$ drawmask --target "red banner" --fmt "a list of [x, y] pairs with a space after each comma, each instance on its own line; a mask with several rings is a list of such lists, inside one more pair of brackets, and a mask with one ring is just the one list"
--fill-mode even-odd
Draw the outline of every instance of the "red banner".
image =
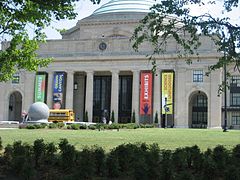
[[152, 72], [148, 71], [150, 72], [141, 72], [141, 85], [140, 102], [140, 115], [151, 115], [152, 113], [152, 82], [153, 78], [152, 76]]

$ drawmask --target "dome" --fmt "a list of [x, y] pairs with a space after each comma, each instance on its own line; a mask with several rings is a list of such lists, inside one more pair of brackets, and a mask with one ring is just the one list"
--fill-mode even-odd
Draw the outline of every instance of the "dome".
[[37, 103], [32, 104], [29, 109], [28, 112], [29, 119], [32, 121], [47, 121], [45, 122], [49, 121], [47, 120], [49, 116], [49, 110], [48, 106], [44, 103], [40, 102], [35, 102]]
[[146, 13], [150, 11], [149, 9], [157, 2], [154, 0], [112, 0], [102, 6], [96, 10], [94, 11], [92, 15], [104, 14], [108, 13], [123, 12], [144, 12]]

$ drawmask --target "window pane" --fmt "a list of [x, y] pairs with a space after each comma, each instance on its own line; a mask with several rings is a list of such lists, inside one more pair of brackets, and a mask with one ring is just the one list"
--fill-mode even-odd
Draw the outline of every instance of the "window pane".
[[193, 73], [193, 82], [203, 82], [203, 70], [194, 70]]
[[20, 80], [20, 76], [19, 73], [15, 73], [13, 76], [12, 83], [15, 84], [19, 84]]
[[240, 125], [240, 112], [233, 112], [232, 115], [232, 124], [235, 125]]
[[232, 76], [230, 86], [233, 86], [240, 87], [240, 76]]
[[230, 105], [233, 106], [240, 106], [240, 93], [230, 93]]

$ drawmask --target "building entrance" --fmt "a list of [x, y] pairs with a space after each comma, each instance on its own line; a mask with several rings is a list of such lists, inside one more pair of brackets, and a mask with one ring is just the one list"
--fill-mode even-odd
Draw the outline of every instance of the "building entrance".
[[9, 102], [8, 119], [10, 121], [21, 121], [22, 119], [21, 120], [22, 104], [22, 96], [20, 92], [16, 91], [12, 93], [9, 98]]
[[94, 76], [94, 80], [93, 97], [93, 122], [100, 123], [98, 122], [102, 122], [102, 118], [104, 110], [106, 111], [105, 116], [107, 113], [107, 117], [106, 118], [108, 123], [110, 115], [111, 97], [111, 76]]
[[129, 123], [131, 122], [131, 118], [132, 102], [132, 76], [120, 76], [119, 79], [119, 113], [118, 122], [121, 123]]
[[207, 96], [205, 94], [201, 93], [194, 95], [192, 99], [192, 116], [192, 120], [191, 127], [194, 128], [205, 128], [207, 127], [208, 117], [208, 111], [207, 113], [208, 105]]

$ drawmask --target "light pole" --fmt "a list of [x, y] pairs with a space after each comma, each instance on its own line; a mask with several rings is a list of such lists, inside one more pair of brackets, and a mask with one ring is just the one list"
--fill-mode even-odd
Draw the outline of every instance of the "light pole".
[[[224, 61], [225, 59], [224, 68], [224, 121], [223, 132], [227, 132], [227, 79], [226, 64], [226, 52], [224, 47]], [[225, 40], [224, 41], [225, 43]]]
[[225, 45], [226, 47], [225, 40], [225, 35], [224, 38], [224, 119], [223, 132], [227, 132], [227, 77], [226, 62], [226, 49]]

